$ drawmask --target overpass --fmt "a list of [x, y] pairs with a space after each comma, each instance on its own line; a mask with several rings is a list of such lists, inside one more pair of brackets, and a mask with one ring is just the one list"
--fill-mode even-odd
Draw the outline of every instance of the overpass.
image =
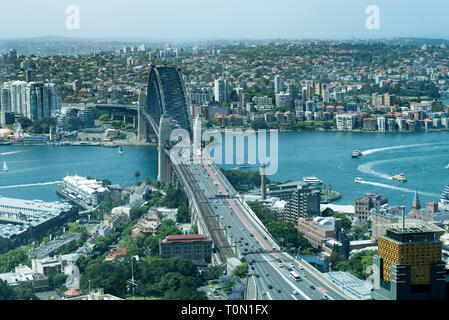
[[[346, 299], [342, 292], [317, 270], [304, 262], [299, 262], [291, 256], [281, 251], [276, 242], [256, 215], [243, 200], [208, 155], [201, 152], [201, 148], [189, 151], [188, 161], [179, 161], [177, 152], [180, 140], [171, 141], [171, 133], [177, 129], [183, 129], [189, 140], [189, 149], [196, 127], [193, 121], [184, 85], [179, 70], [174, 67], [151, 67], [146, 94], [141, 93], [137, 107], [139, 127], [139, 136], [144, 137], [152, 133], [158, 138], [158, 180], [182, 187], [188, 196], [192, 223], [198, 225], [198, 231], [213, 241], [212, 265], [224, 265], [231, 256], [251, 263], [252, 284], [258, 299], [297, 299], [309, 300], [320, 299], [326, 293], [329, 299]], [[296, 268], [301, 269], [303, 281], [299, 282], [291, 277], [288, 269]], [[266, 290], [266, 295], [258, 295]]]

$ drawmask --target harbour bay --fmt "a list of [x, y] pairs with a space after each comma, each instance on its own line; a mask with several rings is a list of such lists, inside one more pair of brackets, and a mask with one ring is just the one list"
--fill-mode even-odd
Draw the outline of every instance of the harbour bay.
[[[277, 172], [268, 178], [274, 181], [300, 180], [305, 176], [316, 176], [337, 191], [341, 192], [342, 197], [334, 204], [353, 204], [354, 199], [368, 192], [377, 192], [389, 198], [389, 204], [410, 206], [415, 190], [419, 191], [422, 201], [428, 200], [437, 201], [441, 192], [449, 181], [449, 170], [444, 168], [449, 162], [449, 132], [428, 132], [408, 134], [369, 134], [345, 132], [284, 132], [279, 134], [279, 163]], [[0, 171], [0, 195], [32, 200], [57, 201], [59, 197], [56, 192], [57, 183], [67, 175], [75, 174], [110, 180], [114, 184], [134, 184], [136, 180], [134, 176], [135, 169], [141, 172], [140, 180], [157, 178], [157, 148], [148, 146], [125, 146], [123, 154], [119, 154], [116, 149], [96, 146], [25, 146], [9, 145], [0, 147], [0, 161], [7, 163], [9, 171]], [[403, 172], [409, 181], [402, 183], [392, 180], [392, 176]], [[362, 157], [355, 159], [351, 158], [351, 152], [356, 149], [362, 151]], [[353, 180], [357, 177], [361, 177], [365, 183], [357, 183]], [[221, 167], [229, 169], [236, 165], [221, 165]], [[248, 169], [258, 170], [258, 164]]]

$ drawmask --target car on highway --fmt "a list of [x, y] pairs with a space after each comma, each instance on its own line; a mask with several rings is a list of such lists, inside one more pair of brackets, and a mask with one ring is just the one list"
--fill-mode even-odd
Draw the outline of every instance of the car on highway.
[[294, 290], [293, 289], [292, 294], [297, 295], [299, 295], [299, 291], [298, 290]]
[[266, 276], [268, 277], [269, 275], [268, 271], [265, 275]]
[[278, 267], [281, 268], [283, 267], [283, 264], [282, 263], [278, 263]]
[[279, 287], [276, 291], [279, 293], [281, 293], [281, 289]]
[[289, 271], [290, 271], [294, 270], [290, 267], [287, 267], [288, 272]]
[[230, 211], [230, 215], [233, 215], [232, 211], [231, 213]]
[[315, 290], [315, 288], [312, 284], [310, 287], [310, 289]]
[[322, 300], [329, 300], [329, 298], [325, 293], [321, 299]]
[[272, 289], [273, 288], [271, 284], [267, 284], [268, 289]]
[[251, 266], [251, 270], [255, 270], [255, 267], [253, 266]]
[[266, 292], [265, 291], [261, 291], [261, 295], [266, 295]]

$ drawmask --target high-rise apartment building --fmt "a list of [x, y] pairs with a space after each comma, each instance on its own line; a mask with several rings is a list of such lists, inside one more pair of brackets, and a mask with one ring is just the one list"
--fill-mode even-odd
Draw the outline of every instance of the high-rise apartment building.
[[3, 84], [3, 86], [0, 91], [1, 99], [1, 110], [7, 112], [26, 117], [32, 120], [37, 120], [41, 118], [50, 116], [52, 112], [60, 110], [62, 103], [61, 91], [59, 87], [52, 83], [32, 82], [15, 81]]
[[217, 102], [224, 102], [228, 101], [228, 95], [229, 97], [228, 90], [228, 85], [227, 80], [223, 78], [218, 78], [220, 79], [215, 80], [214, 94], [216, 103]]
[[378, 237], [378, 255], [373, 256], [374, 272], [374, 287], [371, 295], [374, 300], [440, 300], [445, 298], [445, 277], [444, 264], [442, 260], [442, 242], [438, 239], [444, 230], [430, 223], [424, 224], [400, 223], [387, 226], [386, 235]]
[[281, 218], [285, 221], [290, 222], [296, 224], [299, 217], [305, 218], [309, 218], [314, 217], [320, 215], [320, 211], [321, 191], [318, 187], [314, 185], [304, 184], [298, 184], [295, 190], [291, 194], [283, 212]]
[[274, 93], [277, 94], [283, 91], [284, 91], [284, 81], [282, 77], [283, 76], [277, 75], [274, 78]]

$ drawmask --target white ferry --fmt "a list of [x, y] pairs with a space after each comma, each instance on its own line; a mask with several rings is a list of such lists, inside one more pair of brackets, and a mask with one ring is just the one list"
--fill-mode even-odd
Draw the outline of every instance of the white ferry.
[[302, 181], [310, 184], [315, 184], [320, 185], [324, 182], [323, 181], [317, 178], [318, 177], [303, 177]]
[[399, 181], [402, 182], [406, 182], [407, 180], [407, 179], [404, 174], [405, 173], [402, 173], [398, 174], [394, 176], [393, 175], [393, 180]]

